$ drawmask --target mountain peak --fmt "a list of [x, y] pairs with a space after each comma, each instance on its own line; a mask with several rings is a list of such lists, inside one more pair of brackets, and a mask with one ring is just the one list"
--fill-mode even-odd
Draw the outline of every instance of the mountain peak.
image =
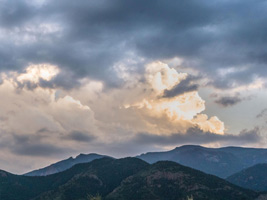
[[88, 154], [81, 153], [75, 157], [75, 159], [83, 157], [87, 157], [85, 156], [90, 155]]
[[95, 153], [84, 154], [86, 153], [81, 153], [75, 157], [75, 159], [84, 157], [93, 156], [103, 156]]
[[75, 164], [84, 163], [90, 162], [96, 159], [102, 158], [107, 156], [96, 154], [95, 153], [85, 154], [82, 153], [80, 154], [74, 158], [73, 157], [69, 157], [69, 158], [58, 162], [50, 165], [41, 169], [32, 171], [28, 173], [27, 173], [23, 175], [30, 176], [46, 176], [48, 175], [57, 173], [68, 169], [75, 165]]
[[203, 148], [201, 149], [205, 148], [205, 147], [198, 145], [183, 145], [181, 146], [177, 147], [173, 150], [185, 149], [196, 148]]

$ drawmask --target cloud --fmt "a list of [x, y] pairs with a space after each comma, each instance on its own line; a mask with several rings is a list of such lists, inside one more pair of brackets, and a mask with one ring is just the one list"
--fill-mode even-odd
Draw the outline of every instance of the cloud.
[[[12, 149], [11, 150], [14, 154], [19, 155], [39, 157], [42, 156], [47, 156], [49, 157], [54, 154], [55, 155], [62, 155], [64, 151], [67, 151], [67, 148], [66, 148], [59, 146], [53, 145], [55, 144], [43, 143], [41, 140], [41, 138], [33, 136], [24, 136], [14, 135], [14, 145]], [[70, 149], [68, 149], [69, 152]]]
[[22, 25], [23, 24], [29, 20], [30, 20], [33, 15], [35, 14], [36, 10], [34, 7], [24, 1], [20, 1], [18, 2], [14, 0], [10, 0], [10, 1], [3, 0], [2, 2], [1, 0], [0, 13], [0, 25], [3, 27], [10, 28]]
[[240, 97], [236, 96], [226, 96], [222, 97], [218, 98], [220, 99], [215, 100], [215, 104], [216, 103], [224, 107], [232, 106], [242, 101], [242, 99]]
[[27, 87], [27, 89], [34, 89], [41, 86], [44, 86], [43, 82], [49, 83], [59, 72], [59, 70], [57, 66], [55, 66], [47, 64], [41, 64], [37, 65], [31, 65], [27, 67], [23, 73], [17, 74], [16, 72], [12, 72], [11, 75], [13, 79], [14, 77], [18, 88]]
[[[9, 76], [3, 74], [3, 82], [0, 86], [0, 94], [3, 98], [1, 99], [0, 106], [1, 111], [0, 118], [0, 123], [1, 127], [0, 132], [9, 146], [8, 148], [14, 153], [22, 155], [30, 155], [30, 152], [39, 146], [41, 150], [32, 152], [35, 156], [44, 156], [51, 155], [53, 152], [58, 155], [68, 148], [70, 150], [77, 146], [79, 142], [93, 140], [99, 131], [97, 127], [93, 112], [88, 105], [84, 105], [78, 100], [68, 95], [60, 96], [60, 90], [39, 87], [39, 83], [40, 79], [49, 81], [54, 76], [56, 67], [52, 66], [47, 70], [47, 65], [38, 66], [29, 66], [26, 71], [21, 73], [14, 73]], [[35, 84], [35, 88], [23, 87], [25, 81]], [[14, 134], [14, 138], [10, 137]]]
[[244, 130], [237, 135], [228, 134], [220, 135], [209, 132], [205, 132], [201, 130], [198, 128], [192, 128], [188, 130], [186, 134], [178, 133], [174, 133], [170, 135], [165, 137], [160, 135], [156, 135], [148, 133], [141, 133], [136, 136], [135, 140], [137, 143], [146, 144], [161, 145], [163, 144], [167, 146], [176, 146], [184, 144], [199, 144], [206, 145], [214, 143], [218, 143], [232, 145], [230, 144], [239, 145], [247, 145], [256, 143], [260, 143], [261, 139], [262, 139], [259, 131], [257, 128], [250, 130]]
[[[76, 89], [66, 90], [60, 88], [46, 87], [41, 86], [43, 81], [47, 81], [48, 83], [54, 79], [60, 71], [57, 66], [48, 64], [34, 65], [27, 66], [25, 70], [20, 73], [16, 72], [2, 74], [3, 82], [0, 86], [0, 95], [3, 96], [0, 105], [1, 110], [0, 121], [2, 132], [6, 132], [6, 135], [15, 134], [17, 139], [21, 137], [28, 139], [18, 142], [17, 149], [24, 147], [26, 148], [12, 152], [28, 155], [29, 150], [39, 146], [43, 148], [44, 152], [48, 151], [50, 146], [51, 152], [67, 148], [73, 149], [75, 146], [84, 145], [87, 143], [105, 141], [114, 142], [114, 134], [121, 140], [125, 140], [133, 134], [140, 132], [148, 132], [160, 135], [168, 135], [174, 132], [185, 132], [190, 128], [196, 126], [203, 130], [219, 134], [224, 134], [224, 124], [215, 116], [210, 118], [205, 114], [201, 113], [205, 110], [205, 102], [199, 95], [197, 91], [192, 91], [167, 98], [163, 98], [166, 89], [171, 90], [188, 78], [188, 74], [179, 72], [165, 64], [160, 62], [153, 62], [146, 66], [145, 74], [141, 77], [137, 75], [122, 88], [116, 88], [108, 90], [104, 90], [103, 83], [86, 79], [80, 82], [82, 86]], [[37, 153], [38, 157], [46, 154]]]
[[80, 142], [87, 142], [87, 143], [92, 141], [96, 138], [91, 135], [91, 134], [79, 132], [80, 131], [73, 131], [66, 137], [72, 140], [74, 140]]
[[263, 109], [256, 117], [257, 118], [264, 118], [262, 117], [266, 116], [267, 112], [267, 108]]
[[165, 89], [163, 97], [172, 97], [189, 92], [193, 91], [197, 91], [199, 87], [199, 85], [195, 83], [192, 83], [192, 81], [196, 78], [190, 77], [186, 78], [186, 79], [181, 81], [178, 85], [170, 90]]
[[[240, 143], [257, 142], [257, 133], [243, 134], [238, 136], [225, 133], [224, 123], [216, 116], [208, 116], [205, 112], [206, 108], [205, 102], [200, 96], [198, 90], [176, 93], [168, 98], [164, 97], [166, 90], [171, 91], [176, 88], [186, 91], [189, 83], [184, 86], [183, 81], [196, 81], [188, 73], [180, 72], [164, 63], [158, 61], [147, 64], [143, 74], [134, 73], [129, 76], [129, 80], [123, 86], [106, 89], [103, 82], [86, 78], [79, 80], [80, 87], [69, 89], [62, 87], [46, 87], [42, 85], [44, 81], [48, 84], [53, 83], [61, 69], [55, 65], [46, 64], [30, 65], [20, 72], [15, 71], [1, 74], [3, 82], [0, 86], [0, 95], [2, 96], [0, 104], [0, 143], [1, 151], [6, 153], [14, 160], [22, 158], [30, 162], [26, 165], [20, 164], [12, 169], [17, 172], [37, 165], [29, 159], [34, 156], [36, 160], [45, 163], [50, 159], [60, 158], [76, 153], [91, 151], [106, 154], [107, 151], [115, 155], [125, 156], [125, 152], [133, 154], [138, 153], [142, 149], [163, 149], [170, 145], [178, 145], [184, 142], [198, 142], [205, 144], [217, 143], [222, 144]], [[146, 148], [144, 143], [138, 141], [143, 139], [145, 141], [151, 139]], [[141, 143], [137, 151], [134, 147], [136, 143]], [[123, 76], [128, 77], [127, 70]], [[35, 87], [30, 87], [26, 84], [31, 84]]]
[[186, 73], [179, 73], [174, 69], [163, 63], [159, 62], [154, 62], [146, 66], [146, 74], [145, 72], [146, 83], [142, 87], [149, 91], [145, 96], [141, 96], [140, 100], [124, 106], [126, 109], [133, 110], [139, 113], [139, 115], [143, 116], [142, 120], [147, 120], [151, 127], [155, 127], [154, 131], [150, 130], [152, 132], [159, 134], [167, 133], [168, 134], [178, 131], [185, 132], [189, 128], [196, 125], [205, 131], [210, 131], [219, 134], [224, 134], [224, 124], [216, 117], [211, 117], [209, 120], [207, 115], [200, 113], [205, 110], [205, 102], [199, 95], [197, 91], [189, 91], [181, 94], [177, 92], [168, 98], [162, 98], [166, 96], [166, 90], [171, 91], [180, 88], [185, 91], [188, 90], [188, 84], [184, 85], [183, 81], [187, 80], [188, 74]]
[[[124, 84], [124, 81], [114, 68], [116, 63], [139, 57], [143, 60], [135, 65], [134, 72], [139, 73], [143, 68], [145, 63], [149, 63], [153, 60], [161, 60], [179, 57], [183, 59], [183, 65], [199, 71], [209, 79], [209, 83], [216, 87], [226, 89], [253, 83], [256, 77], [266, 78], [267, 74], [265, 69], [266, 61], [266, 13], [264, 9], [266, 2], [262, 1], [253, 2], [249, 0], [241, 1], [222, 1], [214, 3], [202, 0], [178, 3], [168, 0], [163, 2], [147, 1], [129, 1], [117, 0], [112, 3], [106, 0], [102, 0], [93, 3], [79, 0], [76, 4], [69, 0], [60, 0], [56, 2], [48, 0], [38, 4], [33, 1], [13, 1], [2, 0], [0, 10], [1, 15], [0, 28], [0, 37], [1, 45], [0, 49], [1, 71], [17, 70], [22, 71], [30, 64], [50, 63], [59, 67], [60, 72], [54, 80], [52, 86], [60, 85], [69, 89], [76, 86], [80, 79], [87, 78], [104, 81], [107, 87], [118, 87]], [[72, 80], [73, 84], [67, 83], [63, 79]], [[228, 70], [227, 77], [220, 72]], [[249, 20], [250, 26], [246, 26]], [[224, 16], [227, 10], [228, 15]], [[183, 12], [189, 10], [193, 12]]]

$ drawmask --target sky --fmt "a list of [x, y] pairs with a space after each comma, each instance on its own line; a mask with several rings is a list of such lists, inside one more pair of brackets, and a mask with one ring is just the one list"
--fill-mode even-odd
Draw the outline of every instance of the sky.
[[0, 169], [19, 174], [48, 165], [56, 161], [83, 153], [93, 152], [118, 157], [131, 156], [150, 151], [164, 151], [186, 144], [195, 144], [209, 147], [238, 146], [267, 148], [267, 0], [182, 0], [178, 1], [168, 0], [161, 1], [157, 0], [86, 0], [0, 0]]

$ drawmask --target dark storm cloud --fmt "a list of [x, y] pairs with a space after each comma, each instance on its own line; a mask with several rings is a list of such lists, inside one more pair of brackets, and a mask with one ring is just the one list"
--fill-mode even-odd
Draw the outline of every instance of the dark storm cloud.
[[215, 104], [216, 103], [224, 107], [232, 106], [242, 101], [242, 99], [240, 97], [236, 96], [226, 96], [222, 97], [218, 98], [220, 99], [215, 100]]
[[83, 142], [90, 142], [94, 140], [96, 138], [91, 135], [87, 133], [85, 133], [78, 131], [74, 131], [70, 133], [67, 137], [67, 139], [76, 140], [74, 141]]
[[40, 135], [27, 136], [25, 135], [13, 135], [13, 143], [12, 148], [9, 149], [16, 155], [36, 156], [38, 157], [43, 156], [50, 156], [63, 154], [65, 152], [70, 150], [70, 149], [59, 147], [56, 145], [49, 144], [41, 141], [41, 139], [46, 136]]
[[267, 108], [263, 109], [256, 117], [257, 118], [264, 118], [262, 117], [267, 116]]
[[32, 16], [36, 13], [37, 9], [32, 6], [31, 6], [23, 1], [9, 0], [3, 1], [1, 1], [0, 8], [0, 26], [10, 28], [22, 25], [23, 24], [29, 20], [30, 20]]
[[36, 144], [29, 144], [19, 145], [12, 149], [13, 153], [14, 153], [18, 155], [36, 156], [44, 156], [59, 155], [63, 153], [64, 153], [64, 149], [60, 148], [57, 147], [52, 145], [46, 144], [38, 144], [34, 143]]
[[204, 132], [200, 130], [197, 128], [192, 128], [188, 130], [186, 134], [178, 134], [180, 133], [169, 135], [169, 136], [149, 134], [150, 133], [143, 133], [136, 136], [135, 141], [141, 144], [154, 145], [179, 145], [187, 143], [190, 144], [204, 144], [218, 142], [228, 144], [242, 145], [247, 144], [251, 144], [255, 143], [260, 142], [261, 138], [259, 131], [259, 129], [257, 128], [250, 130], [245, 130], [241, 131], [239, 135], [234, 135], [230, 134], [220, 135], [208, 132]]
[[[4, 137], [1, 141], [1, 148], [8, 148], [12, 152], [17, 155], [36, 156], [36, 157], [49, 156], [61, 155], [75, 151], [74, 149], [60, 145], [57, 141], [67, 140], [71, 142], [81, 142], [88, 143], [93, 141], [97, 138], [89, 133], [77, 131], [73, 131], [66, 135], [60, 135], [62, 134], [57, 135], [56, 133], [52, 132], [45, 128], [39, 130], [34, 134], [30, 135], [26, 135], [10, 134], [12, 136], [5, 139]], [[51, 134], [53, 134], [54, 139], [51, 141]], [[48, 144], [47, 140], [53, 142]]]
[[[77, 82], [80, 78], [87, 77], [104, 81], [110, 87], [119, 86], [122, 82], [111, 67], [116, 63], [132, 55], [133, 60], [136, 55], [145, 58], [146, 62], [179, 56], [184, 59], [184, 65], [193, 67], [205, 74], [212, 80], [210, 84], [222, 88], [234, 87], [252, 82], [254, 76], [267, 77], [266, 63], [267, 47], [267, 5], [266, 1], [238, 0], [234, 1], [222, 0], [209, 1], [203, 0], [183, 0], [179, 1], [167, 0], [163, 1], [153, 0], [122, 0], [74, 1], [68, 0], [46, 1], [40, 8], [33, 5], [28, 1], [2, 0], [0, 7], [0, 25], [4, 36], [0, 38], [1, 42], [0, 53], [0, 70], [22, 70], [28, 63], [49, 63], [57, 65], [61, 68], [63, 74], [54, 79], [49, 83], [43, 83], [47, 87], [59, 86], [69, 88], [77, 86]], [[59, 30], [52, 32], [41, 31], [40, 24], [57, 24]], [[233, 68], [238, 70], [222, 78], [217, 75], [218, 69], [228, 69]], [[71, 73], [67, 78], [72, 77], [73, 85], [65, 81], [66, 72]], [[22, 41], [28, 38], [27, 42]]]
[[198, 78], [190, 76], [184, 80], [183, 79], [180, 83], [170, 90], [167, 90], [167, 88], [164, 92], [163, 97], [167, 97], [168, 98], [183, 94], [188, 92], [195, 91], [198, 89], [199, 85], [195, 83], [192, 82]]

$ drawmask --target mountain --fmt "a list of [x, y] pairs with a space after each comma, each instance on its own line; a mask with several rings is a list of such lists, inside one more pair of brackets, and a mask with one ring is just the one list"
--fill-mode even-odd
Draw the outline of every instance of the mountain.
[[77, 157], [73, 158], [71, 157], [65, 160], [60, 161], [56, 163], [50, 165], [41, 169], [36, 170], [29, 172], [23, 175], [30, 176], [45, 176], [56, 173], [61, 172], [70, 168], [76, 164], [90, 162], [96, 159], [99, 159], [107, 156], [96, 154], [79, 154]]
[[210, 199], [216, 200], [225, 199], [231, 200], [232, 199], [238, 200], [245, 199], [249, 200], [256, 199], [259, 193], [249, 190], [241, 188], [215, 176], [206, 174], [197, 170], [192, 169], [170, 161], [164, 161], [153, 164], [149, 164], [137, 158], [126, 158], [122, 159], [102, 158], [88, 163], [78, 164], [69, 169], [52, 175], [36, 177], [19, 175], [14, 175], [0, 170], [0, 199], [9, 200], [49, 200], [53, 199], [62, 200], [91, 200], [98, 196], [98, 199], [109, 200], [171, 200], [178, 199], [183, 200], [192, 197], [199, 200]]
[[235, 184], [245, 188], [251, 189], [257, 191], [267, 191], [267, 165], [266, 163], [264, 164], [258, 164], [249, 168], [243, 170], [227, 178], [228, 181]]
[[204, 199], [223, 200], [227, 199], [228, 200], [253, 199], [257, 197], [256, 193], [249, 190], [242, 189], [219, 178], [212, 175], [208, 175], [202, 172], [178, 164], [170, 161], [162, 161], [156, 163], [134, 175], [129, 177], [122, 182], [122, 184], [106, 197], [107, 200], [178, 200], [186, 200], [191, 198], [199, 200]]
[[48, 200], [52, 199], [69, 200], [67, 199], [76, 200], [85, 198], [88, 196], [95, 196], [99, 194], [104, 197], [114, 190], [115, 188], [119, 186], [122, 181], [126, 178], [136, 173], [142, 169], [148, 166], [148, 164], [140, 159], [132, 158], [126, 158], [122, 159], [114, 160], [108, 159], [103, 159], [94, 161], [88, 165], [88, 164], [79, 165], [64, 172], [60, 175], [63, 177], [71, 171], [76, 171], [76, 175], [72, 177], [69, 181], [57, 188], [51, 191], [47, 192], [35, 199], [37, 200]]
[[50, 189], [53, 182], [52, 182], [48, 179], [43, 179], [43, 177], [28, 177], [20, 175], [16, 175], [3, 171], [0, 170], [0, 199], [7, 200], [28, 200], [35, 196], [36, 196], [44, 191], [48, 190]]
[[178, 147], [170, 151], [162, 152], [152, 152], [140, 155], [136, 157], [150, 163], [154, 163], [158, 161], [162, 161], [166, 160], [169, 161], [173, 161], [192, 168], [197, 169], [206, 173], [218, 176], [218, 177], [225, 178], [244, 169], [260, 163], [267, 163], [267, 149], [246, 148], [238, 147], [211, 148], [206, 148], [201, 146], [189, 145]]
[[[160, 161], [173, 161], [192, 168], [197, 169], [206, 173], [210, 174], [215, 175], [222, 178], [226, 178], [231, 175], [256, 164], [263, 163], [267, 163], [267, 149], [248, 148], [236, 147], [212, 148], [206, 148], [201, 146], [191, 145], [187, 145], [178, 147], [170, 151], [162, 152], [153, 152], [142, 154], [137, 157], [151, 164]], [[41, 169], [32, 171], [23, 175], [30, 176], [44, 176], [61, 172], [65, 170], [70, 168], [76, 164], [90, 162], [96, 159], [102, 158], [107, 156], [95, 154], [81, 154], [74, 158], [70, 157], [69, 159], [63, 160]]]
[[36, 177], [38, 176], [30, 177], [32, 176], [15, 175], [5, 172], [0, 172], [0, 199], [9, 200], [17, 200], [58, 199], [66, 199], [76, 200], [85, 199], [89, 195], [97, 195], [98, 193], [104, 196], [111, 192], [120, 184], [122, 180], [148, 166], [146, 162], [136, 158], [126, 158], [117, 160], [110, 158], [101, 158], [88, 163], [78, 164], [69, 169], [59, 173], [51, 175]]

